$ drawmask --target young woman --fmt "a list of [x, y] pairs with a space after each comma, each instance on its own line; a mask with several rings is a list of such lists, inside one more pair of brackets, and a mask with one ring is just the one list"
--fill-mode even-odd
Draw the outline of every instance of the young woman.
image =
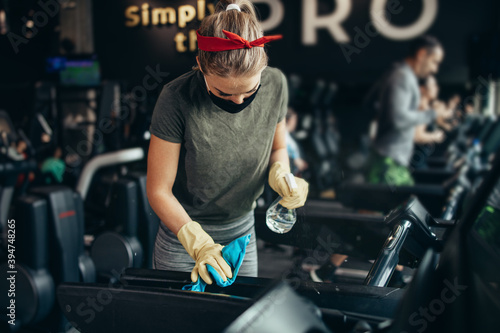
[[308, 191], [308, 184], [302, 179], [296, 178], [298, 188], [290, 192], [285, 180], [285, 174], [290, 172], [286, 144], [285, 118], [288, 101], [286, 79], [279, 70], [267, 66], [267, 56], [264, 49], [264, 44], [282, 37], [276, 36], [263, 37], [252, 3], [246, 0], [219, 1], [214, 14], [204, 18], [198, 31], [198, 46], [197, 67], [166, 85], [163, 89], [154, 111], [151, 127], [152, 135], [148, 158], [147, 192], [151, 205], [162, 221], [155, 244], [154, 263], [156, 269], [190, 271], [194, 283], [199, 276], [210, 285], [212, 280], [205, 267], [209, 263], [224, 279], [233, 277], [231, 270], [221, 255], [221, 247], [242, 236], [252, 234], [239, 275], [257, 276], [257, 255], [253, 212], [256, 200], [262, 192], [266, 178], [273, 189], [283, 197], [282, 204], [290, 209], [304, 205]]

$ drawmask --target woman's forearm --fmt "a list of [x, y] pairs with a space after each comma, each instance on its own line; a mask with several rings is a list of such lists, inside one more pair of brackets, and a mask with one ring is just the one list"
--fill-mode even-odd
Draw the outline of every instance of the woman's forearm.
[[286, 130], [285, 119], [277, 125], [275, 132], [271, 153], [269, 163], [270, 167], [274, 163], [279, 161], [285, 164], [285, 165], [289, 165], [289, 158], [287, 149], [286, 138]]
[[176, 236], [180, 228], [185, 224], [191, 221], [190, 217], [174, 195], [172, 191], [176, 176], [180, 151], [180, 144], [173, 143], [162, 140], [153, 135], [150, 142], [148, 157], [147, 186], [147, 193], [148, 199], [152, 208], [161, 220]]
[[272, 151], [270, 157], [270, 161], [269, 165], [271, 165], [274, 163], [279, 161], [280, 162], [284, 163], [285, 165], [289, 165], [289, 160], [288, 153], [286, 147], [284, 148], [277, 149]]
[[174, 195], [170, 192], [164, 191], [160, 191], [148, 195], [149, 202], [152, 208], [160, 219], [161, 219], [162, 223], [166, 225], [168, 229], [177, 235], [178, 232], [183, 225], [191, 221], [191, 219], [185, 210]]

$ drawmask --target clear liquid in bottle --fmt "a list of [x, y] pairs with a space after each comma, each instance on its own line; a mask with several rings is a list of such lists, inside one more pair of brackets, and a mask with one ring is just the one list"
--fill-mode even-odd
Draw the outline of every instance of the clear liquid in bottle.
[[[282, 234], [290, 231], [294, 225], [296, 221], [296, 210], [284, 207], [279, 203], [282, 199], [282, 197], [278, 197], [270, 206], [266, 212], [266, 223], [269, 229], [274, 232]], [[292, 190], [297, 187], [293, 174], [286, 174], [286, 180], [290, 190]]]

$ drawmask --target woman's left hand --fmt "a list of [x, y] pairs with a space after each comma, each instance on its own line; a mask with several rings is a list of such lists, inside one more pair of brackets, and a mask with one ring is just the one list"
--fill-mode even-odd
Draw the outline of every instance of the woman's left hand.
[[289, 209], [292, 209], [302, 207], [305, 203], [308, 193], [308, 183], [302, 178], [294, 177], [297, 184], [297, 188], [291, 190], [286, 182], [285, 175], [290, 173], [290, 166], [278, 161], [272, 165], [269, 174], [269, 184], [273, 190], [279, 194], [283, 198], [280, 202], [281, 205]]

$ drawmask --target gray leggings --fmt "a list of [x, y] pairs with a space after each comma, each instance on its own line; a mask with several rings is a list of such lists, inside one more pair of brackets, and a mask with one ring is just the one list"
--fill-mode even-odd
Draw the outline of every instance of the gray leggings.
[[[238, 276], [243, 276], [256, 277], [258, 273], [258, 265], [256, 239], [254, 225], [255, 222], [253, 210], [239, 220], [226, 224], [201, 224], [204, 231], [208, 233], [213, 238], [215, 243], [226, 245], [238, 238], [251, 233], [250, 241], [246, 249], [245, 257], [239, 271]], [[156, 239], [153, 255], [153, 269], [189, 272], [194, 268], [195, 262], [186, 251], [175, 235], [161, 222]]]

